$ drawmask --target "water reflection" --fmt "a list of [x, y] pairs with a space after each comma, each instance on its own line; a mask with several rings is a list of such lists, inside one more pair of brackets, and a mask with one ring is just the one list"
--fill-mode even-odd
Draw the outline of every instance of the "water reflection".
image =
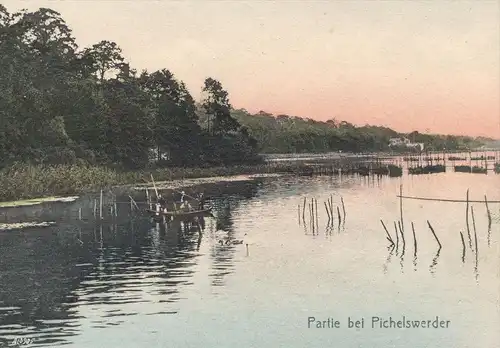
[[[204, 218], [190, 223], [175, 221], [166, 224], [153, 222], [147, 218], [135, 218], [123, 223], [100, 224], [96, 226], [79, 221], [43, 230], [34, 229], [0, 234], [0, 282], [0, 335], [6, 344], [16, 337], [27, 337], [35, 339], [35, 346], [54, 346], [71, 342], [71, 337], [80, 333], [81, 322], [88, 322], [89, 327], [104, 328], [121, 324], [128, 317], [143, 313], [147, 304], [164, 303], [162, 307], [151, 306], [149, 314], [176, 314], [180, 307], [173, 305], [184, 298], [183, 289], [193, 286], [193, 277], [200, 258], [206, 222]], [[211, 201], [214, 207], [215, 219], [210, 218], [210, 225], [231, 238], [234, 234], [232, 212], [242, 199], [252, 198], [256, 193], [256, 186], [245, 185], [239, 196], [212, 196]], [[235, 247], [231, 245], [221, 246], [215, 242], [210, 257], [212, 286], [223, 286], [225, 277], [233, 272], [233, 258]], [[204, 242], [211, 243], [206, 237]]]
[[436, 254], [433, 259], [429, 268], [430, 273], [434, 275], [435, 273], [435, 269], [438, 263], [439, 255], [440, 257], [441, 248], [439, 248], [436, 253]]
[[[167, 224], [152, 222], [149, 218], [139, 217], [96, 226], [76, 221], [53, 228], [0, 234], [0, 336], [10, 339], [17, 336], [38, 337], [38, 345], [53, 346], [75, 342], [82, 337], [92, 345], [98, 345], [101, 333], [118, 326], [128, 348], [136, 326], [158, 329], [164, 325], [172, 330], [201, 327], [216, 338], [226, 335], [221, 321], [211, 324], [214, 314], [236, 313], [249, 320], [249, 325], [267, 337], [273, 336], [253, 317], [256, 305], [274, 320], [286, 313], [293, 317], [298, 303], [322, 309], [332, 303], [319, 294], [332, 294], [330, 298], [358, 306], [360, 293], [371, 293], [376, 307], [364, 309], [372, 311], [402, 303], [410, 310], [424, 310], [426, 305], [414, 300], [423, 296], [452, 312], [458, 302], [478, 294], [477, 301], [491, 301], [492, 277], [481, 277], [482, 284], [475, 284], [472, 272], [479, 278], [478, 252], [465, 263], [466, 240], [462, 207], [411, 203], [405, 205], [405, 221], [434, 221], [444, 246], [442, 254], [427, 227], [418, 229], [418, 254], [415, 229], [412, 223], [413, 241], [395, 221], [393, 233], [385, 232], [377, 222], [399, 214], [396, 196], [400, 179], [344, 178], [320, 178], [300, 179], [292, 177], [252, 184], [246, 183], [210, 193], [208, 203], [212, 205], [214, 217], [188, 223], [173, 221]], [[345, 198], [347, 217], [339, 227], [336, 208], [334, 224], [327, 210], [319, 209], [314, 231], [308, 218], [297, 227], [297, 206], [304, 196], [318, 198], [318, 207], [332, 195]], [[492, 263], [498, 250], [484, 244], [498, 245], [498, 234], [487, 232], [486, 222], [478, 218], [476, 222], [481, 253], [481, 273], [487, 274], [498, 269]], [[405, 178], [409, 187], [443, 187], [450, 182], [437, 176], [430, 178]], [[174, 339], [174, 346], [181, 346], [180, 339], [189, 340], [192, 346], [201, 346], [206, 336], [196, 334]], [[219, 241], [247, 238], [246, 234], [253, 239], [251, 254], [245, 244], [235, 245]], [[234, 329], [234, 337], [242, 337], [244, 346], [251, 338], [246, 326]], [[291, 333], [298, 346], [306, 345], [301, 335]], [[499, 223], [495, 213], [492, 220], [494, 233]], [[160, 336], [154, 336], [146, 345], [153, 346]], [[404, 272], [405, 263], [415, 272]], [[469, 309], [471, 317], [479, 318], [478, 314]], [[463, 241], [456, 231], [464, 230]], [[270, 347], [281, 345], [271, 339]], [[234, 346], [234, 340], [220, 347]], [[347, 339], [345, 346], [355, 344]]]
[[386, 274], [387, 274], [388, 270], [388, 265], [391, 263], [391, 259], [394, 253], [395, 247], [394, 243], [393, 245], [389, 246], [388, 249], [389, 252], [387, 257], [383, 265], [383, 273]]
[[[225, 278], [234, 271], [234, 265], [233, 258], [236, 246], [219, 242], [222, 240], [229, 240], [234, 239], [234, 223], [232, 214], [232, 210], [238, 208], [239, 202], [236, 196], [228, 196], [214, 201], [212, 205], [216, 221], [215, 230], [211, 231], [214, 238], [214, 243], [210, 254], [212, 265], [210, 277], [212, 286], [219, 287], [225, 285]], [[247, 193], [241, 196], [248, 198], [253, 197], [254, 192], [250, 190], [243, 190]]]
[[79, 318], [75, 306], [76, 298], [72, 293], [78, 286], [80, 274], [72, 265], [74, 260], [63, 242], [57, 238], [57, 232], [52, 230], [40, 232], [36, 231], [0, 234], [0, 284], [0, 335], [6, 344], [15, 337], [29, 337], [46, 344], [54, 344], [64, 341], [64, 337], [77, 334], [79, 330]]

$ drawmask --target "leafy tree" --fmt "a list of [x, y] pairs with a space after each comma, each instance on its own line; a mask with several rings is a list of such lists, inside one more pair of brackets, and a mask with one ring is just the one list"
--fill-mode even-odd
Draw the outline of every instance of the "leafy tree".
[[117, 74], [120, 70], [124, 62], [121, 48], [115, 43], [107, 40], [103, 40], [98, 43], [93, 45], [83, 51], [81, 58], [86, 64], [90, 71], [95, 74], [101, 83], [104, 81], [106, 74]]
[[201, 129], [198, 123], [198, 117], [196, 113], [196, 108], [194, 100], [183, 82], [179, 82], [170, 71], [164, 69], [150, 74], [143, 72], [140, 77], [140, 81], [143, 91], [149, 95], [155, 119], [154, 134], [155, 143], [158, 149], [158, 154], [166, 152], [168, 155], [168, 162], [175, 164], [184, 164], [188, 165], [198, 160], [200, 153], [200, 137]]
[[227, 134], [228, 132], [237, 131], [241, 125], [231, 116], [231, 105], [228, 96], [228, 92], [223, 89], [220, 82], [212, 78], [207, 78], [204, 83], [203, 91], [207, 94], [203, 102], [203, 106], [207, 114], [213, 117], [211, 124], [211, 127], [209, 124], [209, 133], [218, 135]]
[[107, 132], [106, 133], [105, 151], [112, 160], [116, 163], [120, 163], [129, 168], [138, 168], [145, 167], [148, 163], [148, 157], [149, 151], [153, 144], [153, 125], [152, 118], [145, 107], [146, 103], [146, 96], [140, 91], [139, 84], [133, 79], [129, 79], [125, 81], [120, 81], [115, 79], [108, 82], [106, 85], [104, 94], [107, 106], [106, 125]]

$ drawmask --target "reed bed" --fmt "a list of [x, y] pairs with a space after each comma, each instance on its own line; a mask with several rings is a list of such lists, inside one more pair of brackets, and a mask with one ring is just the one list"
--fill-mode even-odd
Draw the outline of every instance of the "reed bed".
[[158, 181], [163, 181], [237, 175], [270, 174], [317, 175], [358, 174], [365, 171], [370, 174], [388, 174], [397, 170], [381, 163], [372, 163], [368, 166], [360, 160], [348, 158], [315, 166], [305, 163], [296, 162], [278, 163], [270, 163], [228, 166], [229, 167], [164, 168], [133, 171], [125, 171], [102, 166], [94, 166], [81, 164], [71, 165], [31, 165], [19, 163], [0, 170], [0, 201], [18, 200], [56, 195], [70, 195], [97, 191], [101, 189], [115, 186], [139, 183], [153, 175]]
[[78, 165], [61, 165], [51, 166], [18, 164], [0, 171], [0, 201], [16, 200], [55, 195], [68, 195], [96, 191], [102, 188], [108, 188], [114, 186], [139, 183], [152, 175], [160, 181], [169, 180], [247, 174], [286, 172], [288, 168], [278, 165], [256, 165], [224, 167], [196, 168], [178, 168], [156, 169], [137, 171], [122, 171], [106, 167]]

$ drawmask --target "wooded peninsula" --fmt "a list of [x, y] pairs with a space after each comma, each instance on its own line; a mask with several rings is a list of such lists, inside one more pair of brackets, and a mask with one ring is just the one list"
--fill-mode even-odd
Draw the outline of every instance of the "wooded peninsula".
[[389, 151], [389, 138], [404, 137], [425, 145], [428, 150], [455, 150], [475, 148], [490, 140], [462, 136], [421, 134], [417, 132], [401, 134], [389, 128], [369, 125], [359, 126], [333, 119], [325, 122], [285, 115], [272, 115], [262, 111], [254, 115], [231, 106], [228, 93], [219, 81], [211, 77], [204, 79], [203, 100], [195, 101], [184, 83], [168, 69], [138, 72], [126, 62], [117, 43], [104, 40], [89, 47], [79, 48], [70, 28], [59, 13], [48, 8], [11, 13], [0, 4], [0, 159], [0, 200], [58, 193], [71, 193], [104, 185], [123, 183], [138, 179], [144, 170], [170, 168], [171, 173], [179, 168], [227, 168], [214, 170], [214, 174], [234, 173], [262, 162], [261, 153], [373, 152]]

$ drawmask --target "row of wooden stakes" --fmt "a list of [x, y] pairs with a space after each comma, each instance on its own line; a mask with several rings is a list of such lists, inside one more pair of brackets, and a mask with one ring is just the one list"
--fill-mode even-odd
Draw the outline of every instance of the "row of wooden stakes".
[[[475, 254], [476, 264], [477, 266], [478, 256], [478, 243], [476, 223], [473, 206], [470, 205], [469, 196], [469, 190], [467, 188], [465, 204], [466, 202], [466, 226], [469, 248]], [[395, 249], [397, 254], [400, 243], [399, 235], [401, 238], [402, 253], [404, 253], [406, 243], [405, 238], [403, 221], [402, 192], [402, 184], [400, 187], [400, 208], [401, 220], [394, 221], [395, 238], [392, 237], [382, 218], [380, 221], [386, 233], [386, 237], [390, 244], [389, 247], [391, 251]], [[490, 241], [492, 220], [491, 213], [489, 208], [487, 196], [485, 194], [484, 199], [488, 221], [488, 246], [490, 245]], [[464, 232], [459, 231], [462, 245], [462, 262], [466, 261], [465, 260], [466, 246]], [[428, 219], [427, 224], [437, 242], [439, 247], [438, 252], [442, 249], [442, 245], [433, 228]], [[414, 222], [411, 222], [413, 236], [414, 252], [415, 257], [417, 253], [417, 240], [415, 234]], [[471, 215], [474, 235], [474, 247], [473, 244], [469, 219]], [[463, 202], [465, 201], [459, 201], [445, 200], [449, 202]]]
[[[318, 206], [318, 202], [316, 198], [312, 197], [309, 203], [307, 201], [307, 197], [304, 197], [302, 206], [299, 202], [298, 207], [298, 221], [300, 226], [302, 222], [306, 227], [306, 207], [308, 208], [309, 216], [309, 224], [313, 234], [316, 233], [319, 227]], [[327, 201], [324, 201], [324, 207], [328, 218], [327, 225], [326, 223], [327, 228], [331, 228], [334, 224], [335, 216], [334, 212], [336, 211], [337, 215], [338, 225], [339, 227], [345, 223], [346, 216], [346, 212], [343, 197], [340, 197], [341, 201], [342, 215], [339, 206], [334, 206], [333, 195], [330, 195]]]

